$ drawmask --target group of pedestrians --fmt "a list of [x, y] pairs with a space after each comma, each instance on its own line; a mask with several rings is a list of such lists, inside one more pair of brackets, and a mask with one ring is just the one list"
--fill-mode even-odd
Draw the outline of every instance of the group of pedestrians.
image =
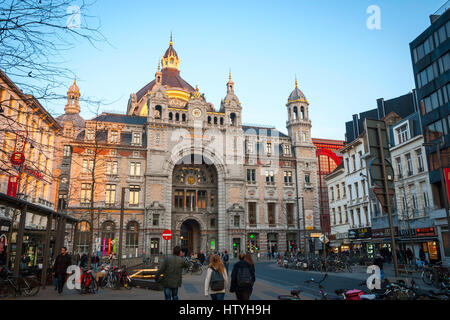
[[[233, 267], [230, 279], [228, 276], [229, 256], [226, 250], [220, 255], [216, 253], [210, 256], [204, 284], [204, 293], [206, 297], [210, 296], [212, 300], [224, 300], [227, 289], [229, 287], [228, 291], [235, 294], [237, 300], [249, 300], [253, 290], [253, 286], [255, 282], [255, 268], [251, 253], [239, 253], [239, 260]], [[155, 275], [158, 283], [163, 287], [164, 295], [166, 300], [179, 300], [178, 289], [182, 284], [182, 268], [189, 268], [189, 262], [182, 258], [181, 248], [177, 245], [173, 250], [173, 254], [165, 259]]]

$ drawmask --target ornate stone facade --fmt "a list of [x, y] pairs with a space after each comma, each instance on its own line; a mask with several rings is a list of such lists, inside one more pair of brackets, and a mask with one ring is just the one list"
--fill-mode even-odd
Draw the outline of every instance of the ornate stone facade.
[[[311, 220], [306, 223], [310, 230], [320, 230], [320, 221], [318, 213], [317, 162], [311, 136], [311, 122], [308, 115], [309, 103], [297, 86], [288, 99], [288, 136], [271, 127], [242, 125], [242, 106], [235, 92], [231, 74], [226, 85], [227, 92], [218, 110], [203, 97], [198, 88], [194, 88], [180, 77], [180, 60], [171, 43], [162, 60], [162, 70], [159, 65], [154, 79], [135, 94], [131, 94], [126, 115], [102, 114], [86, 122], [85, 128], [77, 132], [69, 144], [76, 156], [72, 156], [70, 179], [75, 188], [71, 192], [74, 196], [68, 203], [67, 210], [81, 217], [92, 204], [86, 186], [93, 177], [97, 180], [97, 191], [92, 192], [95, 201], [92, 207], [102, 216], [105, 209], [114, 223], [116, 236], [120, 209], [117, 191], [126, 187], [124, 211], [126, 219], [133, 214], [139, 226], [138, 253], [155, 254], [177, 245], [188, 251], [226, 250], [236, 252], [248, 250], [265, 254], [269, 250], [280, 251], [299, 248], [300, 232], [303, 228], [303, 208]], [[174, 234], [170, 241], [162, 240], [162, 232], [169, 228]], [[91, 174], [81, 187], [80, 170]], [[102, 243], [101, 218], [97, 226], [93, 225]], [[136, 186], [138, 201], [130, 193], [131, 184]], [[139, 161], [139, 176], [129, 173]], [[90, 160], [95, 158], [96, 168], [92, 174]], [[115, 171], [115, 180], [110, 178], [112, 167]], [[72, 124], [62, 121], [65, 127]], [[114, 190], [114, 201], [110, 200]]]

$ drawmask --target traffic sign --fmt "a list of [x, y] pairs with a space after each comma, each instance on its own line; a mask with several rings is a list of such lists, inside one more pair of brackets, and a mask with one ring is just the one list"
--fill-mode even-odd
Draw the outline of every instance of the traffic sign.
[[170, 240], [172, 237], [172, 232], [170, 230], [166, 229], [163, 233], [162, 236], [164, 240]]

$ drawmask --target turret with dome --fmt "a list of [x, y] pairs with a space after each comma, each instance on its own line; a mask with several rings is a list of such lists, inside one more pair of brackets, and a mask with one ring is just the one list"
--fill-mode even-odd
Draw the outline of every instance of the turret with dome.
[[72, 123], [75, 128], [85, 128], [85, 120], [79, 115], [80, 111], [79, 99], [81, 95], [79, 88], [75, 79], [73, 84], [70, 87], [67, 93], [67, 102], [65, 106], [65, 113], [55, 119], [63, 126], [66, 123]]

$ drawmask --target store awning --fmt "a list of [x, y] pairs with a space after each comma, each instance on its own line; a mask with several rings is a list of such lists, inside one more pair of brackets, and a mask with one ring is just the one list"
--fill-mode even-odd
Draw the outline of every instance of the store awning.
[[[412, 240], [413, 243], [420, 243], [430, 241], [438, 241], [438, 237], [436, 236], [431, 236], [429, 237], [413, 237]], [[404, 243], [408, 243], [412, 241], [408, 238], [403, 238], [397, 241]]]

